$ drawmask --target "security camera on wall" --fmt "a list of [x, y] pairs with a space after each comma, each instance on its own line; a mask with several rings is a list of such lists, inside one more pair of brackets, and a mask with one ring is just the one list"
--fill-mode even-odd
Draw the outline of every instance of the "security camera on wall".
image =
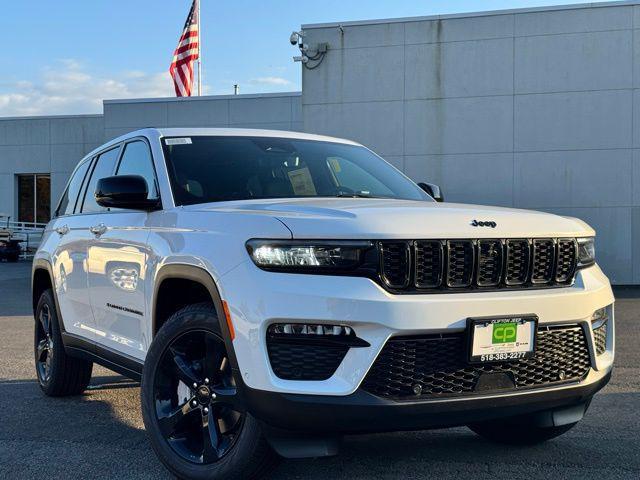
[[296, 45], [300, 42], [303, 35], [299, 32], [293, 31], [290, 36], [290, 41], [291, 45]]

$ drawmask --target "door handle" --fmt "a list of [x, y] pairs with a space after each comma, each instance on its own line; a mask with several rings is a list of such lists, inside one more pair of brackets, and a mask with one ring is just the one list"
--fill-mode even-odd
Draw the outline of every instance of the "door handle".
[[105, 233], [107, 229], [106, 225], [102, 223], [98, 224], [98, 225], [90, 227], [90, 230], [94, 235], [99, 236]]
[[64, 225], [62, 226], [58, 227], [54, 230], [61, 236], [68, 234], [70, 229], [69, 229], [68, 225]]

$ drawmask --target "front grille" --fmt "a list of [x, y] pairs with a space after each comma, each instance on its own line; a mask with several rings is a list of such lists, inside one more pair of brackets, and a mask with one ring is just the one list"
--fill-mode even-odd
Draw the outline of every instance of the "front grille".
[[577, 243], [575, 239], [536, 238], [532, 239], [429, 240], [401, 241], [381, 241], [377, 242], [380, 259], [380, 278], [384, 286], [395, 293], [438, 291], [445, 289], [452, 291], [463, 291], [471, 289], [522, 288], [539, 288], [570, 285], [575, 277], [577, 262]]
[[510, 239], [505, 241], [506, 258], [505, 285], [521, 285], [525, 284], [529, 276], [530, 258], [530, 243], [526, 240], [512, 240]]
[[293, 380], [326, 380], [333, 375], [349, 350], [349, 346], [301, 344], [282, 342], [272, 339], [267, 339], [267, 348], [272, 369], [276, 376], [282, 379]]
[[555, 281], [561, 283], [570, 280], [573, 276], [575, 272], [577, 256], [577, 243], [572, 239], [559, 239], [558, 242], [557, 257], [556, 276]]
[[410, 257], [409, 244], [406, 242], [385, 242], [380, 244], [381, 264], [382, 262], [381, 278], [386, 285], [392, 288], [404, 288], [408, 285], [409, 279]]
[[415, 246], [415, 284], [418, 289], [431, 288], [435, 288], [441, 286], [443, 267], [443, 258], [444, 254], [442, 242], [438, 241], [416, 241]]
[[470, 241], [461, 240], [463, 241], [447, 241], [447, 260], [446, 283], [448, 287], [467, 287], [471, 285], [473, 275], [474, 259], [474, 244]]
[[[537, 333], [537, 348], [535, 357], [516, 361], [487, 364], [469, 364], [466, 359], [468, 350], [465, 332], [409, 337], [390, 338], [362, 383], [362, 388], [377, 396], [402, 400], [409, 400], [514, 391], [578, 381], [586, 376], [590, 368], [590, 358], [584, 329], [579, 326], [563, 326], [551, 327], [539, 326]], [[487, 379], [499, 378], [501, 387], [493, 389]]]
[[595, 350], [597, 355], [603, 355], [606, 351], [607, 327], [607, 322], [605, 322], [600, 326], [592, 331], [593, 333], [595, 345]]

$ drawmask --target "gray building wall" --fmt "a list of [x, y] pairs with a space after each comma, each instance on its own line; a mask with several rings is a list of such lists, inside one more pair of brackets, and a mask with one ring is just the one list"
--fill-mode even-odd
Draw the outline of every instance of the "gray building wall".
[[365, 22], [302, 26], [309, 46], [328, 41], [330, 48], [322, 64], [314, 70], [303, 69], [303, 114], [305, 131], [350, 137], [371, 147], [416, 180], [428, 180], [441, 185], [448, 200], [544, 210], [582, 218], [598, 230], [599, 262], [615, 284], [640, 283], [640, 89], [640, 7], [633, 2], [569, 7]]
[[104, 142], [104, 123], [102, 115], [78, 115], [67, 116], [0, 118], [0, 212], [9, 214], [15, 218], [17, 213], [17, 174], [48, 173], [51, 177], [51, 204], [54, 209], [71, 172], [82, 156]]
[[153, 127], [214, 127], [257, 128], [301, 131], [302, 127], [301, 94], [297, 92], [272, 94], [215, 96], [182, 98], [172, 98], [129, 100], [104, 100], [105, 130], [105, 137], [109, 139], [138, 128]]

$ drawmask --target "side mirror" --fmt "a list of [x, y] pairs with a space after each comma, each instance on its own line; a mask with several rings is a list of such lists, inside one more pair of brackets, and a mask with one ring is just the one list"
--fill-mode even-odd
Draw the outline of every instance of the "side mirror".
[[421, 188], [428, 194], [437, 202], [444, 202], [444, 196], [441, 189], [438, 185], [433, 184], [429, 183], [421, 182], [417, 184]]
[[159, 208], [159, 200], [148, 200], [148, 188], [146, 180], [142, 176], [136, 175], [123, 175], [118, 176], [105, 177], [99, 180], [96, 187], [95, 198], [98, 205], [105, 207], [151, 211]]

